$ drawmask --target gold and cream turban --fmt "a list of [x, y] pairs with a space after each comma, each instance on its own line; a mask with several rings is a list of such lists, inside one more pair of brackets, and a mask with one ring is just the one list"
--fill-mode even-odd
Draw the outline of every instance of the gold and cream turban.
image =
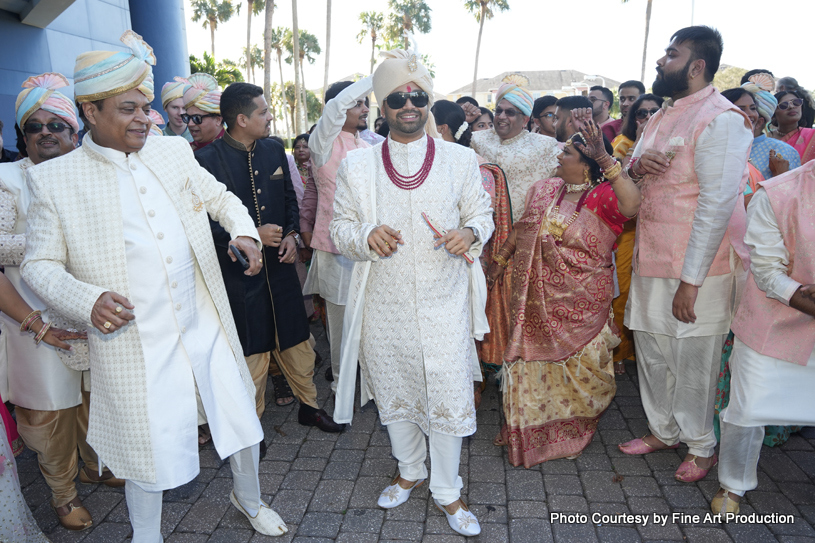
[[440, 137], [436, 129], [436, 124], [431, 109], [434, 103], [433, 80], [429, 72], [415, 52], [408, 50], [396, 49], [379, 53], [383, 60], [373, 73], [373, 88], [375, 96], [380, 107], [384, 104], [388, 95], [398, 88], [410, 82], [414, 82], [429, 95], [428, 112], [428, 120], [425, 130], [432, 137]]
[[185, 87], [190, 83], [187, 79], [175, 76], [174, 81], [165, 83], [161, 91], [161, 97], [162, 107], [166, 109], [168, 103], [179, 98], [183, 97]]
[[59, 117], [69, 124], [75, 132], [80, 131], [73, 101], [56, 89], [67, 87], [69, 83], [63, 75], [58, 73], [45, 73], [27, 79], [22, 86], [24, 90], [17, 97], [15, 106], [16, 114], [16, 121], [21, 130], [30, 116], [40, 109], [50, 112]]
[[765, 73], [760, 73], [752, 76], [741, 86], [746, 90], [754, 95], [756, 106], [759, 113], [769, 124], [778, 106], [778, 101], [772, 93], [775, 83], [772, 77]]
[[220, 105], [221, 91], [216, 80], [212, 75], [204, 73], [194, 73], [188, 79], [188, 83], [184, 86], [183, 99], [185, 108], [196, 107], [206, 113], [220, 115]]
[[162, 136], [164, 135], [162, 131], [159, 127], [159, 125], [164, 125], [165, 122], [162, 116], [155, 110], [151, 109], [148, 115], [152, 123], [149, 132], [148, 136]]
[[75, 98], [78, 103], [90, 102], [121, 94], [135, 88], [144, 94], [151, 102], [154, 98], [154, 89], [152, 67], [157, 62], [152, 48], [135, 32], [128, 30], [119, 39], [131, 49], [127, 52], [93, 51], [80, 54], [77, 58], [74, 72]]

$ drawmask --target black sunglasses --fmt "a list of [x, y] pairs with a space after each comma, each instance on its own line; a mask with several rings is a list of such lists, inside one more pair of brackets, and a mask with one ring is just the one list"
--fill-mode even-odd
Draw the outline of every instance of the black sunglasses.
[[194, 124], [198, 125], [202, 124], [204, 118], [211, 117], [217, 117], [220, 115], [212, 114], [198, 115], [194, 115], [182, 114], [181, 117], [182, 121], [187, 125], [191, 119]]
[[650, 115], [656, 114], [661, 108], [657, 108], [647, 109], [643, 108], [636, 111], [636, 119], [644, 119]]
[[389, 108], [396, 110], [404, 107], [409, 99], [414, 107], [421, 108], [426, 107], [429, 102], [429, 95], [424, 91], [415, 91], [411, 92], [395, 92], [387, 96], [386, 101]]
[[503, 114], [504, 114], [509, 118], [513, 118], [517, 115], [520, 115], [520, 112], [517, 110], [512, 108], [504, 109], [500, 107], [496, 107], [494, 116], [496, 118]]
[[38, 123], [40, 122], [32, 122], [24, 124], [24, 131], [28, 134], [36, 134], [41, 133], [44, 127], [48, 129], [49, 132], [54, 133], [60, 133], [69, 128], [70, 128], [67, 124], [60, 122]]
[[799, 98], [795, 98], [795, 99], [779, 103], [778, 108], [782, 110], [786, 110], [790, 107], [799, 107], [803, 104], [803, 100]]

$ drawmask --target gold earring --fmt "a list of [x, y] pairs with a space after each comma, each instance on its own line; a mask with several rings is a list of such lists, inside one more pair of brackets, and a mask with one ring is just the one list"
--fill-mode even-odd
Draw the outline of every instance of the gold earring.
[[587, 168], [585, 169], [584, 170], [584, 183], [588, 183], [590, 184], [592, 180], [591, 177], [590, 172], [588, 168]]

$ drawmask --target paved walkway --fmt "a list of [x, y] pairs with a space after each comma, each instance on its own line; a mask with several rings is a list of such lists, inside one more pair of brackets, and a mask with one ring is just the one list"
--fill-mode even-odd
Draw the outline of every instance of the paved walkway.
[[[778, 449], [764, 448], [761, 458], [758, 489], [747, 496], [742, 513], [779, 513], [793, 515], [793, 523], [724, 525], [704, 522], [711, 498], [718, 488], [715, 470], [699, 484], [679, 484], [672, 476], [687, 450], [665, 451], [641, 457], [626, 457], [617, 450], [617, 443], [646, 434], [646, 423], [638, 394], [635, 364], [628, 363], [628, 375], [618, 377], [618, 395], [602, 419], [595, 439], [578, 460], [555, 460], [527, 470], [510, 466], [502, 449], [490, 444], [499, 428], [500, 400], [494, 381], [490, 382], [478, 413], [478, 432], [465, 441], [461, 462], [463, 496], [482, 523], [482, 535], [472, 541], [502, 543], [683, 540], [706, 543], [725, 541], [750, 542], [776, 541], [791, 542], [815, 540], [815, 429], [807, 428]], [[269, 451], [259, 468], [263, 493], [291, 529], [285, 537], [271, 538], [254, 534], [247, 520], [230, 505], [231, 474], [228, 463], [221, 462], [211, 445], [201, 450], [201, 473], [193, 482], [165, 494], [162, 527], [167, 543], [220, 542], [319, 542], [368, 543], [389, 541], [464, 542], [464, 538], [452, 531], [429, 497], [426, 484], [415, 491], [408, 503], [388, 512], [376, 507], [377, 496], [397, 470], [385, 428], [379, 424], [375, 408], [371, 404], [356, 415], [353, 426], [338, 436], [298, 425], [296, 408], [270, 405], [262, 419]], [[80, 494], [95, 519], [95, 528], [75, 534], [61, 528], [48, 503], [50, 495], [32, 454], [28, 450], [17, 459], [25, 497], [43, 531], [55, 542], [116, 542], [129, 540], [130, 530], [123, 490], [81, 484]], [[647, 514], [649, 522], [644, 526], [591, 521], [593, 514]], [[315, 378], [321, 403], [329, 397], [329, 387], [322, 375], [325, 362]], [[550, 522], [550, 515], [557, 513], [576, 515], [577, 523]], [[328, 360], [325, 336], [318, 336], [318, 351]], [[672, 521], [671, 514], [699, 515], [699, 519]], [[664, 524], [654, 523], [654, 514], [669, 516]]]

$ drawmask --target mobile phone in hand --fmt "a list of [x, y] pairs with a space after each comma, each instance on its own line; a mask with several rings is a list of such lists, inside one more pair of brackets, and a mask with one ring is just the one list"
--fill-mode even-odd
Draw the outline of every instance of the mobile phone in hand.
[[235, 246], [230, 244], [229, 247], [229, 251], [234, 255], [238, 262], [242, 265], [244, 269], [248, 269], [250, 265], [246, 256], [244, 252]]

